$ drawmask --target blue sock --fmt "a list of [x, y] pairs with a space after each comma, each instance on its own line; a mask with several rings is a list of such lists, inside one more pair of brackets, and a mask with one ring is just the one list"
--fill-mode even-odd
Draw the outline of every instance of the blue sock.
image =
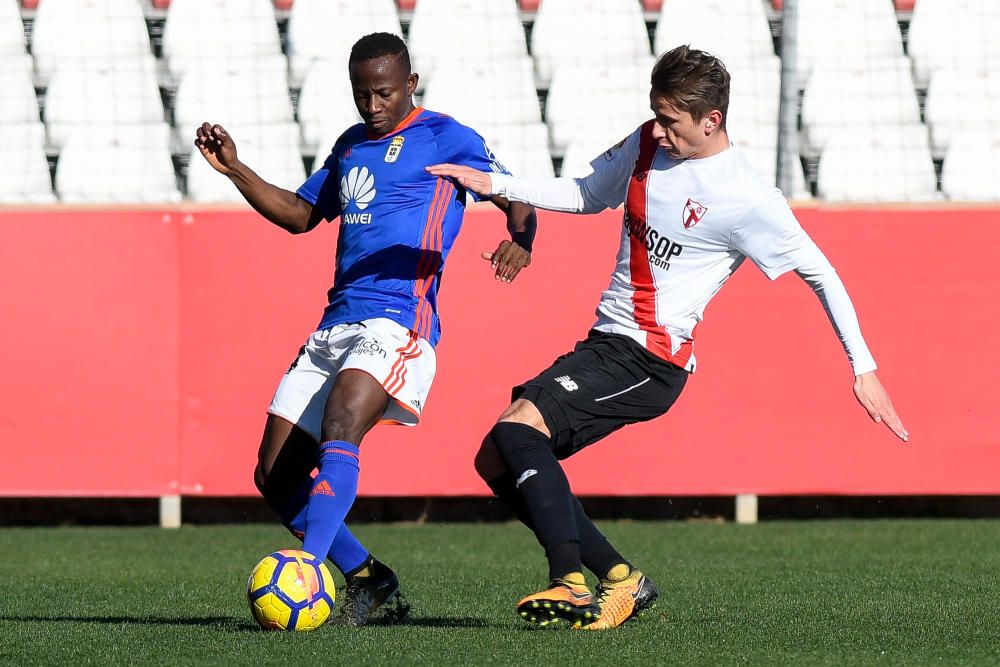
[[[344, 575], [348, 574], [360, 568], [369, 559], [370, 553], [357, 539], [351, 532], [346, 525], [342, 525], [335, 538], [332, 546], [327, 556]], [[274, 506], [287, 529], [300, 540], [304, 537], [306, 526], [305, 520], [307, 503], [313, 484], [311, 480], [300, 488], [292, 498], [285, 502]]]
[[359, 472], [359, 450], [355, 445], [342, 441], [329, 441], [320, 445], [319, 471], [313, 482], [305, 512], [305, 536], [302, 549], [311, 554], [329, 554], [335, 538], [343, 526], [344, 520], [356, 497]]

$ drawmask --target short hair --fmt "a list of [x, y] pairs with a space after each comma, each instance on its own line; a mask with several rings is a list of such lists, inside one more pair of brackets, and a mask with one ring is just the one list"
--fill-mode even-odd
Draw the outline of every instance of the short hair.
[[375, 58], [389, 56], [398, 58], [409, 74], [411, 70], [411, 65], [408, 50], [406, 44], [399, 36], [384, 32], [377, 32], [362, 36], [353, 46], [349, 58], [349, 65]]
[[651, 78], [651, 87], [654, 92], [668, 99], [678, 110], [689, 112], [695, 121], [700, 120], [715, 108], [722, 113], [721, 127], [725, 129], [728, 110], [730, 87], [730, 75], [721, 60], [706, 52], [683, 45], [675, 48], [661, 55], [653, 67]]

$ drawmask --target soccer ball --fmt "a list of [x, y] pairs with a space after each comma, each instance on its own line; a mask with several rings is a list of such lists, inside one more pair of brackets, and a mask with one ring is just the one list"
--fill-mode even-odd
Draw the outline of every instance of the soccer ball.
[[261, 628], [270, 630], [309, 631], [320, 627], [332, 613], [335, 597], [335, 586], [330, 572], [324, 563], [310, 554], [299, 550], [281, 550], [264, 557], [251, 571], [247, 585], [247, 596], [252, 614]]

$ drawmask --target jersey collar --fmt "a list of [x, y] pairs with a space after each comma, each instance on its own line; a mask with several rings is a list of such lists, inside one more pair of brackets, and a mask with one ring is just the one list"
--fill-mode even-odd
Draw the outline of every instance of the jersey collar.
[[387, 138], [405, 129], [415, 121], [420, 114], [424, 111], [423, 107], [418, 106], [406, 116], [403, 118], [395, 128], [386, 134], [379, 136], [373, 135], [369, 130], [367, 133], [368, 140], [379, 140]]

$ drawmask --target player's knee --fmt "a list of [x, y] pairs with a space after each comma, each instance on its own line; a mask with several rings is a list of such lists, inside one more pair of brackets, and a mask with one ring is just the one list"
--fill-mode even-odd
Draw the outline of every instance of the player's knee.
[[502, 413], [498, 419], [498, 423], [511, 422], [529, 426], [541, 432], [547, 437], [552, 437], [543, 417], [538, 409], [532, 402], [525, 399], [517, 399]]
[[491, 436], [488, 434], [482, 443], [475, 457], [474, 463], [477, 473], [484, 481], [488, 482], [502, 475], [506, 470], [506, 466]]
[[322, 424], [322, 441], [327, 442], [337, 440], [359, 445], [361, 440], [371, 425], [358, 412], [348, 408], [344, 408], [325, 415]]
[[254, 483], [261, 495], [266, 497], [266, 491], [267, 473], [264, 469], [263, 463], [259, 462], [254, 467], [253, 475]]

